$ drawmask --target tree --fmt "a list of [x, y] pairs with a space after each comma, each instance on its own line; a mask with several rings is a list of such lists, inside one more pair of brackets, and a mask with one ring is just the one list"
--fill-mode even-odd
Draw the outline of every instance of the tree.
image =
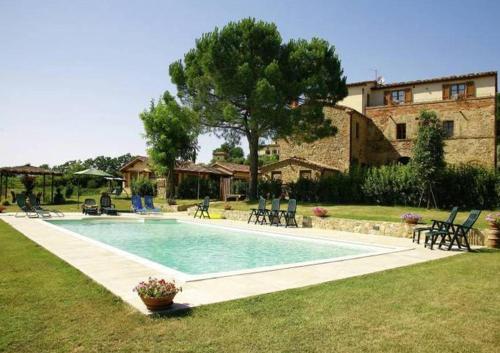
[[185, 55], [183, 60], [172, 63], [169, 70], [173, 82], [177, 87], [180, 101], [199, 113], [200, 122], [204, 128], [226, 138], [237, 139], [244, 137], [249, 141], [250, 177], [249, 197], [254, 200], [257, 196], [258, 154], [259, 140], [293, 136], [295, 141], [310, 141], [334, 134], [336, 129], [323, 113], [323, 105], [336, 103], [347, 95], [346, 80], [334, 48], [325, 40], [314, 38], [309, 41], [301, 39], [284, 43], [275, 24], [258, 21], [249, 18], [236, 22], [231, 22], [224, 27], [205, 34], [196, 41], [196, 46]]
[[419, 118], [419, 126], [417, 136], [413, 150], [412, 168], [415, 176], [416, 181], [421, 190], [421, 197], [419, 202], [419, 206], [424, 196], [426, 197], [428, 209], [432, 198], [436, 209], [437, 205], [433, 191], [433, 187], [436, 183], [445, 166], [444, 157], [444, 132], [440, 122], [435, 112], [431, 111], [421, 111]]
[[177, 160], [192, 160], [195, 158], [197, 149], [198, 125], [196, 114], [188, 108], [180, 106], [174, 98], [166, 91], [156, 105], [153, 100], [149, 108], [140, 114], [140, 117], [143, 122], [145, 131], [145, 136], [148, 147], [148, 153], [155, 169], [159, 174], [165, 176], [166, 182], [166, 192], [165, 196], [168, 200], [174, 198], [175, 166]]
[[[224, 142], [220, 147], [216, 148], [213, 152], [225, 152], [227, 156], [226, 160], [229, 162], [240, 164], [244, 164], [245, 160], [244, 152], [242, 148], [234, 143], [232, 142]], [[216, 160], [212, 160], [213, 163]]]

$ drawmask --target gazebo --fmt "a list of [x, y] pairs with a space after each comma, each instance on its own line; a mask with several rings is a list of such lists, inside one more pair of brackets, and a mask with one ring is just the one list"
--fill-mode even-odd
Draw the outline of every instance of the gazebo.
[[26, 175], [43, 176], [43, 196], [45, 199], [46, 180], [46, 176], [51, 176], [51, 197], [50, 199], [52, 203], [54, 199], [54, 176], [61, 176], [62, 173], [43, 168], [27, 165], [23, 166], [11, 167], [4, 167], [0, 168], [0, 201], [2, 201], [2, 194], [5, 199], [9, 198], [7, 194], [8, 182], [8, 178], [12, 176], [22, 175]]

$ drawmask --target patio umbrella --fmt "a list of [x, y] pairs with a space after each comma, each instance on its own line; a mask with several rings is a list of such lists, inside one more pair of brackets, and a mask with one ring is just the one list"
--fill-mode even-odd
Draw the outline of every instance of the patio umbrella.
[[[88, 176], [105, 177], [112, 177], [112, 175], [108, 173], [98, 169], [94, 168], [90, 168], [81, 171], [75, 172], [74, 175], [84, 175]], [[79, 201], [80, 195], [80, 185], [78, 181], [78, 209], [80, 208], [79, 205], [80, 205]]]

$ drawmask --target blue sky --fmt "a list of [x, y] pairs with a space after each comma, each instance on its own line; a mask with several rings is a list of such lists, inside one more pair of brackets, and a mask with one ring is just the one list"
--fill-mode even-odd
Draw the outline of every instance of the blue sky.
[[[100, 155], [145, 154], [145, 145], [138, 113], [166, 89], [176, 92], [168, 76], [168, 65], [189, 50], [200, 35], [233, 20], [249, 17], [275, 22], [284, 39], [322, 37], [337, 47], [348, 81], [373, 79], [375, 67], [388, 82], [500, 69], [500, 30], [497, 23], [500, 12], [500, 1], [457, 2], [453, 1], [248, 1], [44, 1], [0, 0], [0, 166], [48, 163], [52, 165], [72, 159], [83, 159]], [[212, 149], [221, 143], [215, 136], [201, 136], [199, 161], [210, 161]]]

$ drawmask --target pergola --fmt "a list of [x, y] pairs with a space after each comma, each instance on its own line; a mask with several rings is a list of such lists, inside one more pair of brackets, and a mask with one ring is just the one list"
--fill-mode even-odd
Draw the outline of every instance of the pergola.
[[62, 175], [62, 173], [43, 168], [27, 165], [22, 166], [12, 167], [4, 167], [0, 168], [0, 201], [2, 201], [2, 194], [5, 199], [9, 198], [7, 194], [8, 182], [8, 178], [12, 176], [22, 175], [26, 175], [43, 176], [43, 196], [45, 199], [46, 179], [47, 175], [51, 177], [51, 202], [53, 202], [54, 196], [54, 176], [58, 176]]

